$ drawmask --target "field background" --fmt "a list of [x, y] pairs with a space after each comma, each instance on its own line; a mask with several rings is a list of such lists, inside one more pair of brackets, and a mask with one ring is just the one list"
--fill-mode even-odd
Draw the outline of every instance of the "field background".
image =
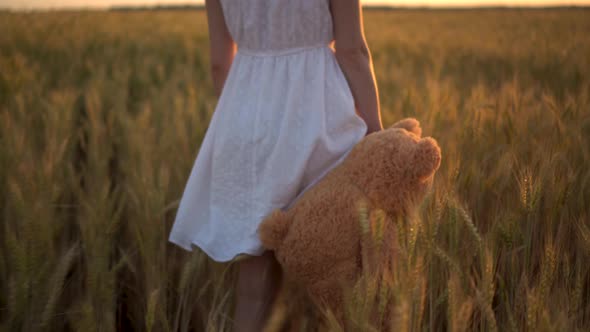
[[[235, 266], [215, 263], [199, 252], [190, 254], [167, 242], [168, 233], [183, 189], [216, 103], [209, 74], [206, 18], [203, 11], [179, 11], [0, 13], [0, 264], [0, 331], [103, 331], [122, 330], [161, 331], [216, 331], [230, 329]], [[430, 194], [415, 217], [399, 223], [402, 251], [387, 296], [397, 305], [392, 319], [399, 330], [581, 331], [590, 329], [590, 15], [587, 9], [433, 10], [365, 11], [365, 27], [379, 85], [385, 127], [403, 117], [414, 116], [421, 121], [425, 134], [437, 138], [443, 151], [443, 161]], [[301, 304], [279, 307], [272, 326], [280, 326], [281, 315], [296, 316], [304, 331], [318, 327], [315, 315]], [[370, 330], [363, 318], [362, 305], [352, 301], [348, 324], [356, 330]]]

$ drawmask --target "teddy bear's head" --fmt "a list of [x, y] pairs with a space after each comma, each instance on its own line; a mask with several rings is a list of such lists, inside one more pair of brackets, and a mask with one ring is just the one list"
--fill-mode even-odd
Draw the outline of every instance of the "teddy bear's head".
[[421, 129], [417, 120], [409, 118], [396, 123], [387, 129], [369, 134], [353, 148], [345, 161], [346, 165], [344, 169], [348, 174], [350, 181], [358, 186], [372, 202], [393, 216], [407, 213], [409, 207], [423, 198], [432, 182], [433, 176], [441, 162], [441, 151], [436, 141], [429, 137], [421, 138]]

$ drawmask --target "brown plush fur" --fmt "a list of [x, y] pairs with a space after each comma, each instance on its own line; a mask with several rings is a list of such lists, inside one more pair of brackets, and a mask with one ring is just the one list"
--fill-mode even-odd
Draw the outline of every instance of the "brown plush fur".
[[370, 256], [378, 261], [370, 264], [380, 271], [392, 269], [396, 249], [395, 220], [406, 215], [424, 196], [441, 161], [441, 150], [433, 138], [421, 138], [421, 129], [417, 120], [409, 118], [400, 121], [385, 130], [369, 134], [355, 146], [345, 160], [299, 198], [288, 211], [274, 210], [259, 226], [259, 235], [264, 246], [275, 251], [275, 255], [282, 266], [286, 277], [307, 289], [312, 300], [319, 305], [326, 305], [335, 312], [342, 311], [342, 286], [352, 285], [367, 268], [367, 256], [362, 253], [367, 242], [362, 239], [358, 205], [363, 200], [368, 210], [382, 209], [386, 214], [383, 226], [383, 237], [378, 256]]

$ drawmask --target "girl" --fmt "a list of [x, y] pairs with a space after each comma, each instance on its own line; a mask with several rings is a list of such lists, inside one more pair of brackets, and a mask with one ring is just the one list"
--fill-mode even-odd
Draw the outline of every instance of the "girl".
[[366, 135], [382, 129], [377, 88], [370, 53], [365, 41], [359, 0], [206, 0], [213, 82], [219, 100], [202, 143], [182, 197], [169, 240], [190, 252], [195, 244], [214, 260], [222, 262], [239, 259], [234, 326], [235, 331], [261, 331], [275, 296], [280, 277], [280, 269], [272, 253], [263, 248], [257, 236], [257, 227], [266, 215], [277, 208], [287, 209], [302, 194], [345, 158], [354, 145]]

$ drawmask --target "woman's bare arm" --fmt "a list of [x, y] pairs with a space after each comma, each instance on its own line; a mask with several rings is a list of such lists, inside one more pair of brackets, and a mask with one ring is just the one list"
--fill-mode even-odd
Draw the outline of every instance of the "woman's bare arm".
[[235, 54], [236, 46], [231, 36], [227, 27], [220, 2], [220, 0], [205, 0], [209, 31], [210, 53], [210, 60], [213, 83], [216, 95], [219, 97], [222, 91], [227, 75]]
[[330, 5], [333, 21], [335, 45], [335, 56], [346, 78], [354, 99], [357, 111], [367, 124], [368, 128], [367, 134], [383, 129], [381, 118], [377, 85], [374, 74], [371, 55], [364, 36], [361, 5], [359, 0], [331, 0]]

